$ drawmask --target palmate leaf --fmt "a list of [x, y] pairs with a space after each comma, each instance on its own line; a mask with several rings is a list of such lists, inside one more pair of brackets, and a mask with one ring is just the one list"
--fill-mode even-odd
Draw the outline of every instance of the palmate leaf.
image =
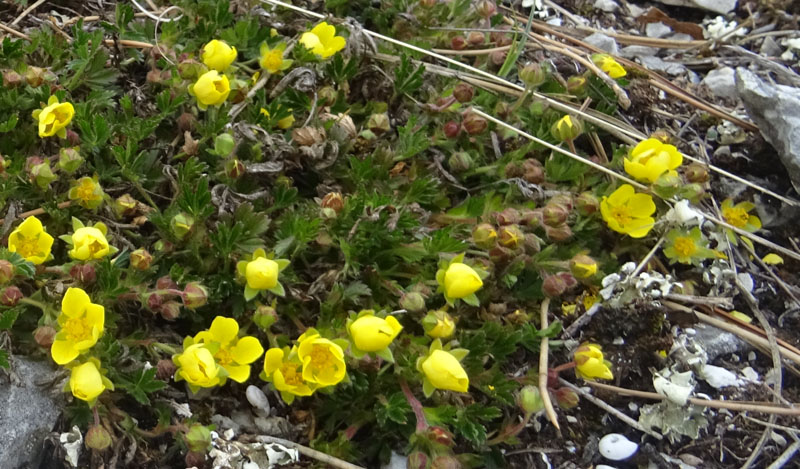
[[146, 369], [142, 368], [135, 372], [130, 374], [123, 374], [118, 377], [115, 386], [124, 390], [142, 405], [150, 405], [150, 400], [147, 395], [162, 389], [166, 386], [165, 382], [155, 378], [156, 368]]
[[423, 76], [425, 68], [422, 64], [415, 69], [413, 66], [411, 58], [404, 54], [402, 54], [400, 64], [395, 72], [395, 91], [398, 96], [415, 91], [421, 87], [423, 83]]
[[18, 253], [12, 252], [5, 248], [0, 248], [0, 259], [7, 260], [14, 266], [16, 275], [19, 275], [25, 278], [32, 278], [35, 272], [35, 267], [33, 263], [27, 261], [20, 255]]

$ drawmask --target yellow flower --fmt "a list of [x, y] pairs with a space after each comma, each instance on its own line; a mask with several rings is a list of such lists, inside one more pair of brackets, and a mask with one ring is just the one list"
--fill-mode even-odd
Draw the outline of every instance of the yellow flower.
[[292, 64], [293, 60], [284, 59], [283, 56], [287, 44], [283, 43], [278, 44], [273, 50], [269, 48], [266, 43], [262, 43], [260, 50], [260, 58], [259, 63], [262, 68], [272, 74], [276, 74], [289, 68]]
[[216, 362], [211, 348], [208, 344], [199, 343], [186, 346], [187, 343], [191, 343], [191, 338], [186, 342], [182, 353], [174, 356], [173, 361], [178, 368], [175, 373], [175, 381], [185, 380], [189, 386], [192, 392], [196, 392], [198, 388], [207, 388], [216, 386], [220, 384], [226, 376], [226, 371]]
[[68, 102], [60, 103], [56, 96], [51, 96], [48, 101], [47, 106], [42, 109], [33, 110], [32, 117], [38, 121], [38, 131], [40, 138], [49, 137], [55, 135], [61, 138], [66, 138], [66, 127], [71, 121], [74, 115], [74, 108], [72, 104]]
[[362, 352], [377, 352], [385, 350], [388, 347], [403, 328], [394, 316], [389, 316], [384, 319], [374, 315], [374, 311], [370, 310], [366, 310], [361, 312], [355, 320], [348, 320], [347, 325], [347, 329], [353, 341], [355, 348]]
[[613, 79], [621, 78], [627, 75], [626, 69], [608, 54], [592, 54], [592, 61]]
[[[293, 114], [290, 115], [281, 119], [277, 121], [277, 126], [281, 129], [285, 130], [291, 127], [295, 121], [295, 118]], [[260, 108], [260, 113], [268, 119], [270, 118], [270, 114], [268, 110], [264, 108]], [[291, 109], [288, 111], [291, 112]]]
[[26, 260], [35, 264], [41, 264], [47, 260], [50, 255], [54, 238], [46, 232], [40, 220], [34, 216], [29, 216], [9, 235], [8, 242], [8, 248], [10, 252], [16, 252]]
[[334, 26], [330, 25], [325, 22], [321, 22], [310, 31], [303, 34], [300, 39], [300, 43], [313, 53], [323, 58], [328, 58], [345, 47], [346, 41], [344, 37], [336, 36], [336, 31]]
[[[226, 370], [229, 378], [240, 383], [246, 382], [250, 375], [250, 364], [259, 358], [264, 352], [259, 340], [252, 336], [238, 337], [239, 329], [238, 323], [235, 319], [217, 316], [213, 321], [209, 329], [198, 333], [194, 338], [194, 343], [215, 344], [219, 346], [214, 356], [215, 361]], [[226, 379], [222, 379], [220, 384], [224, 384]]]
[[555, 122], [551, 128], [551, 133], [554, 138], [560, 141], [571, 141], [578, 137], [583, 131], [583, 125], [579, 120], [575, 119], [568, 115], [566, 115], [556, 122]]
[[63, 298], [61, 307], [62, 311], [57, 320], [60, 328], [54, 339], [51, 349], [51, 355], [56, 364], [63, 365], [77, 358], [80, 353], [94, 346], [104, 331], [104, 309], [102, 305], [92, 303], [90, 297], [83, 289], [70, 287]]
[[241, 261], [237, 263], [237, 270], [241, 277], [245, 278], [246, 284], [244, 294], [246, 300], [248, 301], [258, 295], [260, 291], [267, 290], [279, 296], [284, 296], [285, 292], [284, 288], [279, 281], [279, 273], [289, 265], [289, 261], [284, 259], [270, 259], [266, 257], [266, 252], [260, 248], [254, 251], [250, 261]]
[[113, 383], [104, 376], [99, 368], [99, 361], [95, 359], [90, 360], [71, 369], [71, 373], [68, 385], [73, 396], [81, 400], [88, 402], [91, 407], [99, 395], [107, 389], [114, 390]]
[[302, 335], [298, 340], [298, 357], [302, 365], [302, 376], [305, 381], [316, 384], [320, 387], [335, 385], [344, 379], [346, 372], [343, 349], [334, 342], [323, 338], [312, 329]]
[[784, 262], [783, 258], [780, 256], [774, 253], [770, 253], [766, 255], [762, 258], [763, 262], [769, 265], [776, 265], [783, 264]]
[[571, 258], [569, 262], [570, 270], [573, 276], [578, 279], [588, 279], [594, 276], [598, 270], [597, 262], [589, 256], [585, 254], [577, 254]]
[[204, 46], [202, 53], [202, 60], [205, 65], [218, 72], [222, 72], [230, 66], [237, 57], [237, 51], [235, 47], [231, 47], [227, 43], [214, 39]]
[[420, 357], [417, 362], [417, 369], [424, 374], [423, 389], [426, 397], [431, 395], [435, 389], [448, 390], [460, 392], [467, 392], [470, 380], [460, 362], [469, 352], [464, 349], [458, 349], [447, 351], [442, 349], [441, 341], [437, 338], [431, 345], [429, 352], [426, 356]]
[[630, 184], [624, 184], [607, 197], [603, 197], [600, 206], [602, 217], [606, 222], [610, 229], [637, 238], [644, 237], [652, 228], [655, 222], [652, 216], [656, 209], [655, 203], [650, 195], [636, 192]]
[[722, 214], [726, 222], [733, 226], [748, 232], [754, 232], [761, 228], [761, 220], [756, 216], [749, 213], [756, 206], [750, 202], [743, 202], [733, 205], [732, 199], [726, 199], [721, 205]]
[[443, 339], [451, 336], [455, 330], [455, 324], [453, 319], [446, 311], [438, 310], [430, 311], [422, 321], [423, 327], [427, 335], [435, 339]]
[[609, 380], [613, 379], [613, 374], [610, 368], [610, 362], [604, 360], [603, 352], [600, 346], [596, 344], [585, 343], [576, 349], [573, 358], [576, 365], [576, 374], [580, 377], [586, 380], [592, 380], [596, 378]]
[[226, 75], [220, 75], [215, 69], [202, 74], [195, 83], [189, 86], [189, 92], [197, 98], [199, 109], [204, 110], [209, 106], [219, 106], [223, 104], [229, 95], [231, 90], [229, 81]]
[[664, 250], [665, 256], [673, 262], [679, 262], [683, 264], [693, 264], [698, 265], [702, 260], [715, 257], [714, 251], [707, 248], [708, 242], [703, 236], [699, 227], [695, 227], [689, 232], [678, 229], [671, 230], [667, 235], [668, 243]]
[[105, 195], [103, 190], [96, 178], [89, 177], [83, 177], [75, 182], [69, 193], [70, 200], [77, 200], [80, 206], [89, 209], [97, 208], [103, 201]]
[[94, 227], [82, 227], [75, 230], [71, 238], [73, 247], [69, 252], [70, 257], [74, 259], [84, 261], [92, 259], [99, 259], [111, 253], [111, 248], [105, 236], [105, 226], [103, 223], [99, 228], [97, 223]]
[[675, 146], [661, 142], [660, 140], [653, 138], [649, 138], [636, 145], [628, 157], [623, 160], [624, 168], [627, 173], [639, 181], [653, 183], [661, 176], [666, 173], [672, 173], [677, 174], [674, 170], [682, 164], [683, 160], [682, 155]]
[[271, 381], [275, 387], [281, 394], [284, 401], [291, 404], [296, 396], [308, 396], [313, 394], [317, 386], [304, 380], [302, 370], [302, 364], [299, 360], [296, 347], [289, 351], [288, 346], [282, 349], [278, 348], [271, 348], [266, 352], [264, 362], [263, 373], [259, 376], [266, 381]]
[[472, 267], [460, 262], [455, 262], [450, 264], [444, 274], [443, 284], [446, 297], [457, 299], [463, 298], [473, 294], [481, 288], [483, 284], [482, 279]]

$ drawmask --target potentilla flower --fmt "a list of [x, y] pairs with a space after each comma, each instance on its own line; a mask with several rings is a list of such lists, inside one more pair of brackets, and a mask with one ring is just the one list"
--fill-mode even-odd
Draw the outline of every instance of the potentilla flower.
[[63, 365], [68, 363], [76, 358], [83, 352], [94, 346], [103, 333], [104, 329], [104, 309], [102, 305], [92, 303], [88, 294], [83, 289], [71, 287], [67, 291], [62, 299], [61, 312], [57, 320], [60, 327], [51, 346], [51, 355], [56, 364]]
[[74, 115], [74, 108], [72, 104], [68, 102], [60, 103], [56, 96], [51, 96], [48, 101], [47, 105], [42, 109], [33, 110], [32, 117], [38, 121], [38, 133], [41, 138], [48, 137], [55, 135], [61, 138], [66, 138], [66, 127], [71, 121]]
[[222, 72], [230, 66], [235, 60], [237, 56], [237, 51], [235, 47], [232, 47], [223, 41], [214, 39], [204, 46], [202, 53], [202, 60], [205, 65], [218, 72]]
[[109, 244], [106, 237], [107, 232], [107, 228], [105, 224], [101, 222], [96, 223], [92, 226], [86, 226], [79, 220], [73, 217], [73, 234], [60, 236], [61, 239], [68, 243], [71, 247], [69, 254], [73, 259], [84, 261], [95, 259], [100, 259], [108, 255], [116, 253], [117, 249]]
[[422, 321], [423, 328], [426, 334], [435, 339], [442, 339], [450, 337], [455, 332], [455, 323], [452, 317], [445, 311], [439, 310], [435, 310], [428, 313]]
[[89, 177], [87, 176], [75, 181], [68, 195], [70, 199], [77, 201], [80, 206], [89, 209], [94, 209], [98, 207], [102, 204], [105, 194], [96, 177]]
[[628, 184], [624, 184], [607, 197], [603, 197], [600, 206], [602, 217], [606, 222], [610, 229], [620, 233], [627, 234], [634, 238], [644, 237], [654, 226], [655, 220], [652, 216], [656, 209], [655, 203], [650, 195], [642, 193], [636, 193], [633, 187]]
[[[236, 319], [217, 316], [213, 321], [209, 329], [198, 333], [193, 339], [194, 343], [215, 344], [217, 349], [213, 356], [216, 362], [226, 370], [229, 378], [240, 383], [246, 382], [250, 375], [250, 365], [265, 352], [258, 339], [252, 336], [238, 337], [239, 325]], [[225, 384], [225, 378], [221, 378], [220, 385]]]
[[196, 393], [199, 388], [208, 388], [220, 385], [227, 376], [227, 371], [215, 361], [214, 356], [216, 349], [215, 344], [196, 343], [188, 336], [184, 341], [184, 348], [183, 352], [174, 356], [173, 359], [174, 364], [178, 367], [175, 373], [175, 382], [185, 380], [193, 393]]
[[625, 171], [637, 180], [642, 182], [653, 183], [661, 176], [666, 173], [672, 173], [677, 174], [674, 170], [682, 164], [683, 160], [682, 155], [675, 146], [661, 142], [660, 140], [653, 138], [649, 138], [636, 145], [630, 153], [623, 161]]
[[279, 274], [291, 263], [285, 259], [271, 259], [267, 257], [266, 252], [260, 248], [254, 251], [250, 261], [245, 260], [237, 262], [237, 272], [246, 282], [244, 293], [245, 299], [248, 301], [256, 296], [262, 291], [269, 291], [279, 296], [285, 296], [285, 290], [279, 281]]
[[612, 78], [615, 79], [623, 77], [627, 75], [627, 72], [624, 67], [617, 62], [614, 58], [607, 54], [592, 54], [592, 61]]
[[336, 31], [334, 26], [330, 25], [326, 22], [321, 22], [310, 31], [303, 34], [300, 39], [300, 43], [304, 45], [308, 50], [324, 59], [333, 55], [344, 48], [346, 44], [345, 38], [340, 36], [336, 36]]
[[353, 351], [357, 358], [368, 352], [374, 353], [390, 361], [394, 361], [388, 348], [398, 334], [402, 331], [403, 327], [394, 316], [388, 316], [384, 318], [376, 316], [373, 310], [363, 310], [358, 315], [356, 319], [348, 319], [346, 327], [351, 337], [354, 346]]
[[611, 363], [605, 360], [603, 354], [601, 346], [597, 344], [585, 343], [577, 348], [573, 356], [576, 366], [576, 374], [583, 379], [590, 380], [597, 378], [609, 380], [613, 379], [613, 374], [610, 368]]
[[230, 93], [230, 83], [226, 75], [220, 75], [215, 69], [202, 74], [195, 83], [189, 86], [189, 93], [196, 97], [198, 103], [198, 107], [202, 110], [206, 110], [208, 106], [220, 106], [225, 102]]
[[101, 369], [99, 360], [92, 358], [82, 364], [72, 367], [69, 381], [67, 385], [69, 389], [75, 398], [85, 401], [92, 407], [99, 396], [107, 389], [114, 390], [114, 386], [112, 382], [104, 376]]
[[466, 372], [460, 362], [468, 353], [466, 349], [443, 350], [441, 341], [437, 338], [431, 345], [428, 355], [418, 358], [417, 363], [417, 368], [423, 375], [423, 390], [427, 398], [437, 389], [464, 392], [468, 391], [469, 379]]
[[695, 227], [690, 231], [675, 229], [671, 230], [667, 235], [667, 239], [668, 243], [664, 250], [664, 255], [671, 260], [672, 263], [677, 262], [685, 264], [692, 264], [699, 265], [703, 260], [716, 257], [714, 251], [708, 248], [708, 240], [705, 239], [699, 227]]
[[46, 232], [40, 220], [34, 216], [29, 216], [16, 229], [11, 232], [8, 239], [8, 248], [10, 252], [16, 252], [26, 260], [35, 264], [41, 264], [47, 260], [50, 256], [54, 238]]
[[282, 42], [278, 44], [275, 48], [271, 48], [265, 43], [261, 45], [259, 63], [261, 68], [272, 74], [276, 74], [288, 69], [292, 65], [293, 61], [292, 60], [283, 58], [284, 52], [286, 48], [286, 44]]
[[454, 300], [458, 299], [462, 299], [467, 303], [473, 305], [478, 305], [478, 300], [475, 294], [483, 285], [482, 276], [483, 272], [476, 271], [475, 269], [463, 263], [464, 254], [457, 256], [443, 267], [438, 270], [436, 276], [437, 283], [439, 284], [439, 291], [442, 291], [448, 304], [453, 304]]
[[297, 347], [293, 347], [290, 351], [289, 347], [282, 348], [271, 348], [266, 352], [265, 357], [263, 371], [260, 375], [263, 380], [271, 382], [280, 393], [282, 398], [286, 403], [291, 404], [294, 400], [296, 396], [307, 396], [312, 395], [317, 388], [317, 384], [306, 381], [303, 377], [303, 365], [300, 360], [297, 353]]
[[580, 136], [583, 131], [583, 126], [580, 120], [575, 119], [568, 115], [565, 115], [551, 126], [551, 135], [556, 139], [560, 141], [570, 141]]
[[344, 353], [341, 346], [330, 340], [321, 337], [315, 329], [310, 329], [298, 338], [298, 357], [302, 364], [302, 376], [304, 380], [322, 387], [335, 385], [344, 379], [346, 372], [346, 366], [344, 360]]

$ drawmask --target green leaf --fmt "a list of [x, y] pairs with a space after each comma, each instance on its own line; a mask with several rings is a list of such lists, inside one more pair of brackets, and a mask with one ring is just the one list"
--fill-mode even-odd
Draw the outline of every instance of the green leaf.
[[17, 253], [8, 251], [6, 248], [0, 248], [0, 259], [9, 261], [15, 267], [15, 274], [27, 278], [32, 278], [35, 273], [35, 264], [25, 260], [22, 256]]
[[147, 395], [162, 389], [167, 386], [165, 382], [155, 378], [156, 368], [146, 369], [142, 368], [131, 374], [122, 374], [117, 378], [116, 387], [124, 390], [142, 405], [150, 405], [150, 400]]
[[348, 300], [352, 300], [360, 296], [370, 296], [372, 293], [371, 289], [365, 284], [359, 281], [355, 281], [347, 285], [342, 294], [344, 299]]
[[0, 349], [0, 368], [6, 369], [10, 369], [10, 364], [8, 360], [8, 353], [4, 350]]
[[545, 162], [545, 171], [549, 181], [558, 182], [571, 182], [576, 180], [588, 171], [589, 166], [581, 162], [559, 153], [553, 153], [549, 159]]
[[12, 114], [6, 122], [0, 123], [0, 133], [5, 133], [10, 131], [14, 129], [17, 124], [19, 119], [17, 114]]
[[384, 402], [380, 402], [375, 405], [374, 412], [378, 422], [382, 427], [388, 422], [392, 422], [396, 424], [405, 425], [409, 421], [408, 417], [412, 412], [411, 408], [402, 392], [396, 392], [387, 398]]
[[428, 135], [428, 130], [426, 126], [419, 124], [417, 116], [412, 114], [407, 121], [406, 125], [398, 128], [398, 136], [395, 156], [393, 161], [401, 161], [412, 157], [426, 150], [431, 144], [431, 140]]
[[17, 308], [13, 308], [3, 312], [0, 316], [0, 331], [5, 330], [9, 330], [13, 325], [17, 319], [21, 311]]
[[415, 69], [409, 56], [405, 54], [401, 54], [401, 63], [395, 71], [395, 91], [398, 96], [415, 91], [421, 87], [423, 83], [423, 76], [425, 69], [424, 65], [420, 65]]

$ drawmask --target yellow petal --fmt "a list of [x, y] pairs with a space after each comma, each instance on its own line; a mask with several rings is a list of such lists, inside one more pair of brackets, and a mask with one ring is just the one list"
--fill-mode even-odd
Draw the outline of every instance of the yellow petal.
[[258, 359], [264, 352], [263, 348], [259, 340], [251, 336], [247, 336], [240, 339], [235, 346], [231, 348], [230, 353], [233, 360], [242, 365], [249, 364]]
[[770, 265], [778, 265], [783, 263], [784, 261], [780, 256], [774, 253], [768, 253], [762, 260], [763, 262]]
[[229, 365], [224, 367], [229, 374], [229, 378], [237, 382], [242, 383], [248, 380], [250, 373], [250, 365]]
[[647, 217], [655, 213], [656, 207], [652, 197], [650, 195], [642, 193], [638, 193], [631, 196], [627, 203], [631, 215], [635, 217]]
[[78, 357], [79, 351], [75, 348], [73, 343], [65, 340], [60, 340], [56, 339], [51, 346], [51, 356], [56, 363], [60, 365], [65, 365]]
[[284, 353], [283, 349], [277, 348], [271, 348], [265, 353], [264, 367], [264, 371], [267, 376], [272, 375], [276, 370], [280, 368], [283, 363]]
[[216, 342], [219, 342], [224, 347], [234, 339], [238, 335], [239, 327], [236, 319], [217, 316], [213, 321], [209, 329], [209, 331]]
[[69, 287], [62, 300], [62, 310], [65, 315], [69, 317], [79, 317], [85, 312], [87, 307], [91, 302], [90, 298], [86, 292], [79, 288]]
[[466, 297], [479, 290], [483, 284], [482, 280], [475, 270], [469, 266], [459, 262], [457, 262], [450, 265], [445, 273], [444, 282], [444, 289], [448, 297], [456, 299]]

